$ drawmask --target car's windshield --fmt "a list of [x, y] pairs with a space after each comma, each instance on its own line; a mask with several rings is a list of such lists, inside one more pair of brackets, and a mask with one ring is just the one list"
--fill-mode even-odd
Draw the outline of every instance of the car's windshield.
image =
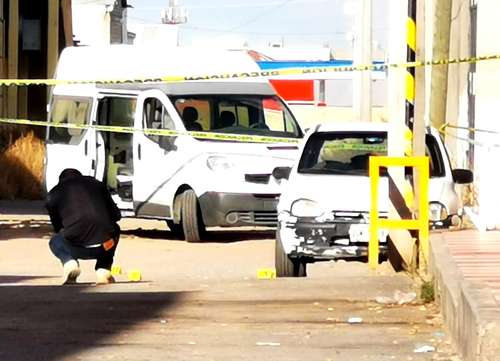
[[[387, 155], [387, 132], [357, 132], [319, 132], [312, 135], [308, 140], [299, 163], [298, 172], [301, 173], [360, 175], [368, 176], [369, 156], [383, 156]], [[430, 177], [436, 177], [444, 176], [444, 162], [437, 141], [433, 136], [428, 134], [426, 137], [426, 154], [429, 158], [430, 168]], [[409, 176], [412, 172], [411, 168], [407, 166], [405, 174]], [[383, 170], [382, 175], [387, 173]]]
[[351, 174], [356, 175], [368, 175], [368, 162], [370, 156], [380, 156], [387, 155], [387, 133], [381, 132], [333, 132], [331, 133], [316, 133], [310, 137], [304, 149], [299, 165], [299, 173]]
[[301, 130], [293, 116], [281, 100], [277, 96], [251, 95], [191, 95], [170, 97], [182, 119], [187, 130], [194, 131], [204, 131], [254, 135], [298, 138], [302, 136]]

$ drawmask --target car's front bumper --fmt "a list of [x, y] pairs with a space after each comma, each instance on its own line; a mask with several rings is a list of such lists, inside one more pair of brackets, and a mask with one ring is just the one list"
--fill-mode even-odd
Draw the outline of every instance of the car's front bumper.
[[431, 230], [447, 229], [451, 227], [452, 226], [460, 225], [462, 221], [461, 217], [457, 215], [449, 215], [447, 218], [441, 221], [429, 221], [429, 226]]
[[204, 222], [206, 226], [224, 226], [228, 227], [247, 226], [261, 226], [276, 227], [277, 221], [277, 212], [276, 210], [279, 194], [253, 194], [231, 193], [207, 192], [199, 197], [200, 206]]
[[[364, 258], [368, 256], [368, 252], [369, 244], [365, 233], [365, 241], [361, 241], [351, 227], [363, 228], [366, 233], [369, 225], [358, 220], [342, 220], [327, 222], [316, 222], [312, 220], [297, 219], [293, 221], [287, 220], [279, 221], [278, 230], [282, 243], [287, 254], [292, 258], [300, 258], [311, 262], [325, 260], [334, 260]], [[388, 252], [387, 243], [387, 234], [382, 231], [379, 235], [379, 254], [384, 255]]]

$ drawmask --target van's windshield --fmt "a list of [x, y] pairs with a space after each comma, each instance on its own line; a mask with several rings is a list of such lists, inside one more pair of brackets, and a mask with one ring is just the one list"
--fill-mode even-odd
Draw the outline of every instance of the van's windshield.
[[214, 95], [192, 95], [170, 97], [182, 119], [187, 130], [192, 131], [205, 131], [238, 134], [251, 134], [264, 136], [287, 137], [298, 138], [303, 136], [298, 124], [292, 114], [281, 100], [277, 96], [255, 95]]
[[[369, 156], [387, 156], [387, 132], [361, 132], [357, 131], [355, 132], [320, 132], [312, 135], [308, 140], [299, 163], [298, 172], [308, 174], [333, 174], [356, 175], [368, 176]], [[445, 174], [443, 158], [437, 142], [433, 136], [428, 134], [426, 137], [426, 154], [429, 158], [431, 177], [439, 177]], [[408, 166], [405, 170], [407, 175], [411, 175], [412, 169]], [[382, 175], [387, 174], [383, 170]]]

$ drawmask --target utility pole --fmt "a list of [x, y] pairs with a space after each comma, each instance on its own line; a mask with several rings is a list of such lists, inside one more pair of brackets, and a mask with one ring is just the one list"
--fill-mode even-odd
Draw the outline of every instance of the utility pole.
[[[448, 91], [448, 64], [444, 65], [437, 65], [432, 68], [431, 73], [430, 119], [432, 125], [436, 128], [440, 128], [446, 121], [447, 89]], [[435, 2], [434, 15], [433, 55], [433, 60], [443, 60], [449, 58], [450, 30], [451, 24], [452, 0], [440, 0]]]
[[186, 8], [179, 5], [179, 0], [169, 0], [169, 8], [163, 9], [161, 15], [162, 23], [166, 24], [177, 25], [186, 23], [188, 20], [188, 16]]
[[[426, 133], [425, 114], [425, 88], [426, 76], [425, 67], [417, 67], [414, 69], [415, 79], [415, 93], [414, 112], [413, 129], [412, 152], [412, 156], [425, 156], [425, 137]], [[416, 8], [416, 59], [419, 63], [425, 61], [425, 0], [414, 0]], [[419, 246], [418, 265], [422, 276], [426, 275], [428, 263], [428, 255], [424, 253], [424, 248], [421, 243], [422, 239], [419, 239]], [[419, 204], [419, 200], [422, 195], [419, 185], [420, 174], [414, 167], [413, 176], [413, 184], [415, 204]], [[420, 218], [419, 214], [416, 218]], [[422, 235], [419, 232], [419, 237]]]
[[[368, 65], [372, 65], [372, 0], [358, 0], [358, 6], [356, 18], [356, 27], [355, 46], [353, 59], [355, 66]], [[371, 74], [372, 69], [354, 72], [354, 78], [353, 87], [354, 91], [353, 96], [354, 114], [355, 120], [368, 121], [372, 120]]]

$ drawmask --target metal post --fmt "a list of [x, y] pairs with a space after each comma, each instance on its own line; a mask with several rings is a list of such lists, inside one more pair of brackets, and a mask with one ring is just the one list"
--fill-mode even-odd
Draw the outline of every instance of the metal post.
[[[416, 18], [417, 0], [408, 0], [407, 36], [407, 62], [414, 62], [416, 59]], [[415, 67], [407, 67], [406, 86], [406, 107], [405, 122], [408, 127], [412, 129], [414, 117], [415, 88]]]
[[[354, 55], [354, 65], [370, 65], [372, 62], [372, 0], [359, 0], [359, 5], [356, 20], [356, 33]], [[371, 80], [371, 69], [369, 70], [355, 72], [354, 77], [354, 114], [355, 120], [366, 121], [372, 121]]]
[[[452, 0], [440, 0], [435, 2], [434, 15], [433, 57], [434, 60], [449, 59], [450, 32], [452, 11]], [[432, 68], [431, 85], [430, 110], [430, 119], [431, 123], [434, 127], [439, 128], [446, 122], [446, 111], [448, 87], [448, 65], [437, 65]]]

